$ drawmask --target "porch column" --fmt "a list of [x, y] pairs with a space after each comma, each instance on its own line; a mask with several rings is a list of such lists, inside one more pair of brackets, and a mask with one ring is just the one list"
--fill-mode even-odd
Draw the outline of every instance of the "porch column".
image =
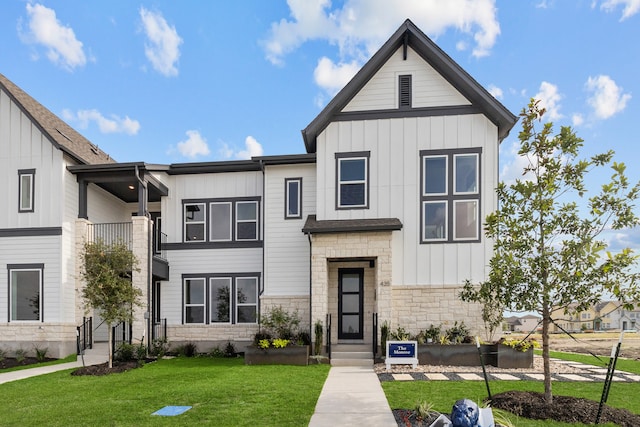
[[[328, 266], [325, 252], [322, 246], [316, 247], [315, 241], [315, 236], [311, 235], [311, 311], [312, 331], [314, 330], [313, 326], [319, 320], [322, 322], [325, 333], [324, 340], [326, 345], [326, 327], [327, 329], [326, 315], [328, 312]], [[337, 321], [337, 319], [332, 319], [332, 321]]]
[[144, 336], [144, 344], [147, 344], [150, 338], [150, 331], [147, 329], [149, 313], [149, 297], [150, 293], [149, 289], [151, 281], [151, 223], [150, 219], [145, 216], [132, 216], [132, 250], [138, 261], [138, 267], [139, 271], [134, 271], [132, 275], [132, 285], [141, 290], [142, 294], [140, 299], [143, 303], [142, 307], [134, 307], [132, 327], [132, 344], [139, 344]]
[[[85, 285], [84, 281], [82, 280], [83, 262], [82, 256], [85, 250], [85, 243], [87, 242], [88, 228], [90, 223], [87, 219], [81, 218], [77, 218], [75, 221], [75, 278], [75, 297], [76, 301], [75, 308], [75, 322], [76, 326], [81, 324], [83, 316], [85, 316], [85, 304], [81, 292]], [[90, 312], [88, 316], [93, 316]]]

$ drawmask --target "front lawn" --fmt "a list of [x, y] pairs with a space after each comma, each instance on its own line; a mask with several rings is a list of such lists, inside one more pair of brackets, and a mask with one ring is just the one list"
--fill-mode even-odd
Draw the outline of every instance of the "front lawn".
[[[245, 366], [242, 359], [178, 358], [154, 362], [128, 372], [100, 377], [90, 376], [71, 376], [69, 370], [0, 385], [3, 403], [0, 407], [0, 424], [28, 426], [123, 426], [204, 425], [227, 426], [299, 426], [308, 424], [328, 373], [329, 365], [297, 366]], [[191, 410], [175, 417], [151, 416], [153, 412], [167, 405], [192, 406]]]

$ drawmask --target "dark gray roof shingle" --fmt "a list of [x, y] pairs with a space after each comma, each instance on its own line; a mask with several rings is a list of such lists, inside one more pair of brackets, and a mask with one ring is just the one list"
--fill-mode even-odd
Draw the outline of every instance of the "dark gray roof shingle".
[[302, 230], [305, 233], [313, 234], [322, 233], [357, 232], [390, 231], [394, 231], [402, 229], [402, 224], [400, 220], [396, 218], [383, 218], [367, 219], [345, 220], [317, 220], [315, 215], [309, 215]]

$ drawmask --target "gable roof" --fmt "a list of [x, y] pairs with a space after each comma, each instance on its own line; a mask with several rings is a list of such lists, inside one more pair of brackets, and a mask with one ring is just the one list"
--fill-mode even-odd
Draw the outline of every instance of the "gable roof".
[[311, 153], [316, 152], [316, 141], [317, 137], [389, 59], [401, 46], [409, 46], [438, 72], [457, 90], [471, 102], [472, 106], [476, 108], [498, 127], [498, 135], [500, 140], [504, 139], [517, 121], [517, 117], [513, 114], [496, 99], [408, 19], [407, 19], [390, 38], [359, 71], [345, 87], [338, 93], [320, 113], [302, 132], [307, 152]]
[[87, 164], [93, 164], [114, 163], [115, 161], [106, 153], [93, 144], [83, 136], [4, 76], [0, 73], [0, 87], [13, 101], [30, 119], [38, 128], [51, 142], [56, 147], [69, 155], [80, 163]]

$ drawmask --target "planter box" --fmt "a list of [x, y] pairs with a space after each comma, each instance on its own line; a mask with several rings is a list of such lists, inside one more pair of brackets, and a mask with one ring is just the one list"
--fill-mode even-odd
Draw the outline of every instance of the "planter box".
[[508, 369], [527, 368], [531, 368], [533, 365], [533, 347], [524, 352], [515, 349], [511, 347], [500, 344], [497, 344], [497, 362], [495, 366]]
[[282, 348], [276, 348], [262, 349], [251, 346], [245, 350], [245, 365], [308, 365], [309, 351], [309, 346], [293, 346]]
[[[454, 344], [450, 345], [434, 344], [422, 344], [418, 346], [418, 356], [419, 364], [428, 365], [470, 366], [480, 366], [481, 363], [476, 344]], [[481, 350], [484, 356], [485, 364], [489, 364], [488, 358], [490, 358], [491, 351], [490, 346], [485, 345], [481, 345]]]

